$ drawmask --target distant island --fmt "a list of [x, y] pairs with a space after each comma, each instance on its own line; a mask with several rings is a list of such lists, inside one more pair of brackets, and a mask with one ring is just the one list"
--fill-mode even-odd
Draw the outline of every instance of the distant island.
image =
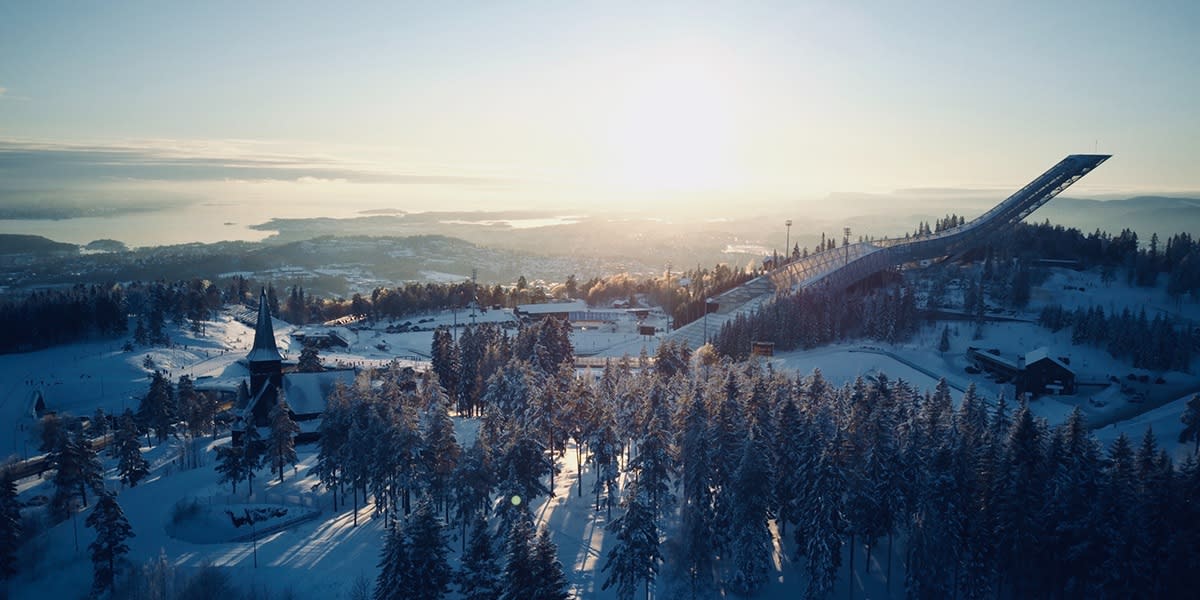
[[45, 254], [73, 252], [78, 252], [79, 247], [73, 244], [57, 242], [41, 236], [21, 234], [0, 234], [0, 254]]
[[124, 243], [120, 241], [111, 239], [98, 239], [90, 242], [84, 246], [85, 250], [96, 252], [121, 252], [128, 251], [128, 246]]

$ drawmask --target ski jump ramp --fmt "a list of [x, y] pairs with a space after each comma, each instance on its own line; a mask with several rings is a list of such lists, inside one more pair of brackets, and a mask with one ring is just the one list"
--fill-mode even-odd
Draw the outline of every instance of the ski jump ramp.
[[730, 291], [715, 299], [721, 305], [717, 312], [708, 316], [707, 328], [698, 320], [667, 334], [666, 338], [696, 348], [712, 337], [725, 322], [756, 309], [776, 294], [786, 294], [808, 288], [837, 289], [847, 287], [875, 273], [907, 263], [958, 255], [971, 248], [981, 246], [1010, 230], [1030, 214], [1107, 160], [1111, 155], [1082, 154], [1068, 156], [990, 210], [963, 225], [925, 236], [855, 243], [799, 258], [741, 287], [752, 286], [761, 291], [747, 301], [734, 305], [721, 301], [726, 297], [746, 296], [740, 288]]

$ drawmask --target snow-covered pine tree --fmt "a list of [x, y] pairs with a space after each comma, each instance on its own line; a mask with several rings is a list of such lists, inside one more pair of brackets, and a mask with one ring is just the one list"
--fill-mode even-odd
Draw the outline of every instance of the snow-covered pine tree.
[[551, 540], [547, 529], [542, 528], [539, 533], [531, 551], [530, 556], [533, 572], [532, 577], [535, 587], [528, 600], [567, 600], [570, 596], [568, 589], [568, 584], [562, 565], [557, 556], [557, 547]]
[[305, 345], [301, 351], [298, 361], [297, 371], [304, 373], [318, 373], [324, 370], [321, 361], [318, 350], [315, 346], [309, 345]]
[[684, 412], [684, 428], [680, 442], [682, 496], [680, 512], [680, 560], [682, 568], [687, 577], [692, 599], [705, 596], [712, 586], [714, 548], [712, 544], [713, 510], [712, 478], [708, 432], [708, 413], [698, 392], [686, 401]]
[[719, 399], [710, 430], [711, 463], [713, 467], [714, 499], [714, 544], [719, 553], [728, 551], [732, 542], [735, 495], [733, 484], [747, 434], [744, 414], [739, 397], [739, 389], [736, 374], [733, 370], [728, 370], [726, 377], [723, 396]]
[[83, 434], [82, 429], [76, 428], [68, 435], [62, 448], [57, 454], [56, 462], [58, 469], [54, 478], [55, 489], [51, 502], [52, 513], [60, 518], [65, 518], [71, 509], [71, 499], [77, 495], [83, 507], [87, 507], [88, 503], [86, 490], [90, 488], [97, 493], [103, 488], [103, 470], [92, 444]]
[[555, 467], [547, 455], [545, 448], [533, 434], [526, 430], [520, 430], [498, 461], [498, 473], [508, 473], [516, 485], [523, 502], [527, 504], [544, 495], [548, 495], [551, 491], [542, 480]]
[[20, 512], [21, 503], [18, 499], [16, 484], [10, 471], [5, 469], [0, 480], [0, 581], [8, 581], [17, 571], [17, 554], [22, 542], [22, 524]]
[[1138, 503], [1137, 469], [1134, 451], [1128, 437], [1122, 432], [1110, 448], [1108, 466], [1101, 485], [1102, 492], [1096, 500], [1104, 527], [1099, 533], [1100, 542], [1105, 550], [1104, 559], [1093, 566], [1092, 574], [1100, 589], [1100, 595], [1110, 597], [1135, 597], [1143, 592], [1135, 586], [1139, 577], [1132, 571], [1142, 566], [1137, 563], [1134, 542], [1138, 535], [1135, 513]]
[[342, 470], [341, 463], [349, 435], [349, 412], [348, 405], [350, 392], [340, 380], [335, 385], [327, 401], [327, 405], [318, 428], [318, 456], [315, 468], [322, 485], [333, 494], [333, 509], [337, 510], [338, 491], [341, 484]]
[[218, 475], [218, 483], [231, 483], [231, 493], [236, 494], [236, 487], [238, 482], [247, 478], [249, 469], [245, 461], [246, 454], [243, 448], [234, 446], [230, 444], [215, 447], [216, 461], [214, 468]]
[[[460, 369], [459, 364], [458, 349], [449, 330], [442, 325], [435, 330], [431, 347], [431, 368], [437, 376], [439, 384], [452, 398], [458, 395], [457, 377]], [[466, 407], [460, 403], [458, 407], [460, 412], [465, 412]]]
[[661, 555], [659, 548], [660, 534], [649, 500], [633, 484], [627, 493], [624, 503], [625, 513], [613, 521], [608, 527], [615, 535], [617, 542], [610, 550], [602, 570], [609, 572], [602, 586], [603, 591], [615, 586], [619, 600], [632, 600], [640, 587], [644, 587], [646, 595], [649, 596], [649, 586], [657, 577]]
[[1096, 501], [1100, 492], [1101, 463], [1099, 446], [1088, 430], [1081, 409], [1077, 406], [1065, 422], [1056, 429], [1055, 435], [1059, 440], [1060, 451], [1051, 467], [1053, 472], [1048, 482], [1046, 513], [1046, 522], [1053, 525], [1047, 536], [1051, 555], [1056, 557], [1057, 565], [1052, 575], [1050, 588], [1064, 590], [1073, 597], [1095, 596], [1099, 592], [1093, 587], [1089, 571], [1103, 558], [1104, 549], [1099, 546], [1096, 534], [1104, 525], [1097, 520]]
[[525, 508], [521, 514], [510, 520], [505, 546], [505, 562], [502, 580], [501, 600], [527, 600], [532, 597], [537, 585], [534, 579], [534, 569], [532, 555], [533, 534], [532, 517]]
[[483, 396], [480, 386], [480, 361], [484, 358], [485, 350], [482, 344], [482, 336], [477, 334], [475, 327], [466, 327], [458, 339], [457, 360], [447, 356], [445, 362], [458, 365], [457, 376], [451, 378], [457, 390], [450, 393], [458, 401], [459, 412], [477, 412], [487, 406], [486, 401], [479, 397]]
[[433, 402], [425, 414], [424, 433], [419, 453], [422, 470], [431, 498], [442, 512], [448, 516], [450, 508], [450, 493], [453, 482], [452, 477], [457, 467], [462, 451], [455, 437], [454, 424], [448, 412], [446, 404], [442, 402]]
[[637, 456], [629, 463], [629, 470], [635, 473], [639, 488], [650, 503], [650, 508], [655, 515], [661, 517], [671, 510], [674, 500], [671, 490], [671, 480], [676, 470], [675, 460], [672, 454], [672, 436], [669, 430], [671, 426], [670, 418], [667, 412], [666, 401], [660, 391], [650, 393], [648, 413], [644, 433], [637, 446]]
[[1045, 561], [1039, 561], [1045, 545], [1042, 533], [1045, 527], [1040, 507], [1044, 506], [1047, 474], [1045, 444], [1042, 428], [1035, 421], [1027, 404], [1023, 402], [1014, 416], [1004, 445], [1005, 453], [1000, 466], [1000, 474], [1004, 483], [996, 500], [998, 559], [1002, 579], [1011, 582], [1013, 594], [1026, 597], [1041, 595], [1039, 576]]
[[409, 598], [408, 590], [403, 587], [407, 573], [413, 569], [410, 562], [411, 552], [406, 535], [401, 526], [395, 526], [388, 531], [387, 539], [381, 553], [379, 565], [380, 571], [376, 580], [374, 600], [405, 600]]
[[841, 564], [841, 552], [845, 527], [842, 502], [844, 490], [844, 477], [836, 458], [837, 441], [835, 436], [825, 447], [818, 456], [799, 503], [801, 518], [795, 533], [797, 550], [805, 559], [805, 571], [810, 578], [805, 597], [815, 600], [826, 596], [832, 588]]
[[772, 553], [772, 536], [768, 526], [770, 499], [773, 491], [769, 470], [767, 445], [753, 436], [745, 443], [733, 488], [735, 497], [732, 543], [732, 560], [734, 570], [730, 582], [732, 588], [742, 595], [754, 595], [766, 580]]
[[471, 447], [462, 455], [450, 480], [452, 493], [456, 508], [456, 517], [462, 529], [461, 536], [465, 544], [467, 524], [485, 514], [496, 480], [491, 468], [492, 459], [490, 449], [484, 439], [478, 436]]
[[298, 457], [294, 447], [295, 437], [301, 430], [291, 416], [291, 410], [281, 390], [276, 404], [270, 411], [268, 415], [270, 431], [267, 442], [270, 452], [272, 465], [277, 473], [281, 483], [284, 479], [283, 469], [286, 464], [295, 465]]
[[1184, 427], [1179, 434], [1179, 443], [1193, 443], [1193, 454], [1200, 457], [1200, 394], [1194, 394], [1187, 404], [1185, 409], [1180, 418]]
[[161, 444], [171, 432], [171, 425], [175, 422], [177, 413], [172, 386], [170, 382], [161, 371], [155, 371], [152, 376], [149, 390], [146, 396], [142, 399], [137, 412], [137, 417], [144, 426], [154, 429], [156, 438]]
[[[566, 396], [565, 413], [563, 418], [565, 431], [576, 444], [577, 474], [582, 475], [586, 443], [591, 439], [594, 432], [600, 425], [598, 418], [599, 412], [595, 391], [591, 377], [575, 377], [571, 382], [570, 389]], [[582, 498], [583, 488], [583, 476], [578, 476], [577, 481], [577, 495]]]
[[612, 510], [617, 498], [620, 472], [618, 462], [620, 451], [615, 430], [610, 421], [606, 421], [604, 425], [594, 433], [593, 439], [589, 441], [595, 466], [596, 478], [592, 488], [596, 498], [596, 511], [601, 510], [601, 501], [603, 496], [607, 516], [611, 517]]
[[111, 492], [103, 491], [94, 510], [85, 521], [86, 526], [96, 530], [96, 538], [89, 546], [93, 568], [93, 594], [100, 595], [106, 590], [113, 590], [118, 560], [129, 551], [126, 541], [135, 535], [115, 497]]
[[113, 438], [113, 451], [118, 460], [117, 470], [118, 476], [122, 484], [134, 487], [149, 473], [149, 463], [142, 455], [140, 441], [132, 412], [127, 408], [120, 418]]
[[408, 542], [408, 569], [402, 573], [401, 589], [405, 591], [405, 597], [411, 600], [436, 600], [443, 597], [447, 591], [453, 572], [448, 562], [449, 550], [442, 520], [438, 517], [432, 502], [427, 496], [419, 501], [411, 514], [407, 517], [403, 530]]
[[109, 424], [107, 416], [101, 407], [97, 407], [90, 420], [89, 425], [89, 434], [95, 438], [102, 438], [109, 433]]
[[1138, 504], [1134, 513], [1137, 536], [1132, 539], [1136, 560], [1138, 564], [1137, 575], [1140, 589], [1146, 590], [1151, 597], [1164, 597], [1163, 582], [1164, 569], [1169, 561], [1166, 552], [1171, 537], [1170, 520], [1163, 516], [1172, 514], [1176, 496], [1175, 473], [1169, 457], [1159, 449], [1152, 428], [1148, 426], [1135, 457], [1139, 485]]
[[456, 577], [456, 583], [463, 600], [500, 600], [502, 588], [499, 568], [493, 544], [493, 538], [489, 532], [487, 522], [480, 514], [476, 514], [472, 520], [472, 525], [468, 543], [463, 553], [459, 570]]
[[262, 467], [266, 457], [264, 453], [265, 445], [257, 427], [250, 421], [245, 427], [241, 440], [242, 461], [249, 494], [253, 494], [253, 481], [256, 477], [256, 471]]

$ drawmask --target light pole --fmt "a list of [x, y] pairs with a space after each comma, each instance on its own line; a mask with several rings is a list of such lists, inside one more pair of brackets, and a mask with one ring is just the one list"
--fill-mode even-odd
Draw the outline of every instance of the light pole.
[[848, 265], [849, 255], [849, 242], [851, 229], [847, 225], [844, 230], [844, 243], [846, 260], [846, 264]]
[[707, 332], [707, 318], [711, 308], [713, 302], [711, 298], [705, 300], [704, 308], [705, 312], [704, 317], [704, 341], [706, 345], [709, 340]]
[[790, 261], [792, 254], [791, 255], [790, 234], [790, 228], [792, 225], [792, 220], [788, 218], [785, 222], [786, 230], [787, 231], [785, 239], [785, 263]]

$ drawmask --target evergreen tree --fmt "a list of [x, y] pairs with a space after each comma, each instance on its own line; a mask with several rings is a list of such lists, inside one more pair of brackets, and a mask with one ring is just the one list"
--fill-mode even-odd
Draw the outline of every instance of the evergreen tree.
[[646, 426], [646, 431], [637, 448], [637, 455], [629, 464], [630, 470], [635, 473], [639, 488], [650, 503], [650, 508], [655, 515], [664, 516], [673, 502], [670, 484], [671, 478], [675, 471], [675, 461], [672, 455], [671, 436], [668, 430], [671, 424], [667, 415], [665, 403], [660, 394], [652, 391], [650, 401], [653, 405], [649, 410], [650, 414]]
[[[458, 388], [457, 376], [459, 371], [458, 349], [449, 330], [443, 326], [435, 329], [431, 350], [431, 367], [436, 375], [441, 386], [450, 395], [457, 396]], [[463, 412], [464, 406], [459, 404], [459, 410]]]
[[452, 483], [452, 477], [458, 464], [462, 452], [455, 437], [453, 421], [450, 417], [445, 403], [439, 401], [432, 404], [426, 414], [424, 438], [419, 451], [419, 455], [427, 486], [432, 500], [445, 512], [449, 513], [449, 496]]
[[496, 482], [491, 466], [492, 459], [490, 450], [485, 439], [477, 436], [476, 440], [463, 455], [450, 479], [457, 508], [457, 517], [463, 528], [463, 539], [466, 539], [465, 526], [476, 517], [484, 514]]
[[101, 439], [109, 433], [109, 422], [107, 416], [101, 407], [97, 407], [90, 420], [89, 429], [90, 438]]
[[558, 558], [556, 545], [551, 541], [548, 530], [543, 528], [538, 535], [530, 555], [533, 579], [535, 587], [528, 600], [567, 600], [570, 596], [568, 592], [568, 583], [561, 563]]
[[801, 522], [797, 527], [795, 535], [798, 554], [805, 558], [805, 570], [810, 579], [805, 596], [811, 599], [823, 598], [832, 588], [841, 564], [841, 551], [845, 526], [841, 500], [844, 489], [844, 476], [838, 465], [833, 451], [839, 444], [831, 442], [818, 457], [811, 476], [807, 482], [800, 503]]
[[405, 591], [405, 597], [414, 600], [435, 600], [444, 596], [448, 589], [453, 573], [448, 561], [448, 547], [443, 523], [438, 517], [432, 503], [428, 498], [423, 498], [406, 520], [402, 533], [407, 539], [408, 557], [405, 563], [408, 568], [402, 572], [400, 589]]
[[413, 567], [410, 561], [412, 553], [406, 536], [401, 526], [395, 526], [389, 532], [378, 564], [380, 571], [376, 580], [374, 600], [405, 600], [410, 597], [409, 592], [404, 586], [406, 577]]
[[943, 331], [942, 331], [938, 348], [938, 351], [944, 354], [949, 351], [951, 347], [950, 342], [948, 325], [943, 328]]
[[113, 447], [118, 460], [117, 471], [120, 482], [134, 488], [143, 478], [149, 474], [149, 463], [143, 456], [141, 452], [141, 446], [133, 414], [127, 408], [119, 420], [118, 426], [113, 438]]
[[298, 361], [298, 371], [305, 373], [317, 373], [324, 371], [317, 347], [312, 345], [305, 345], [302, 349]]
[[596, 478], [592, 488], [596, 498], [596, 510], [600, 511], [601, 507], [602, 494], [607, 515], [611, 517], [612, 506], [616, 503], [618, 491], [618, 483], [620, 472], [618, 465], [620, 450], [615, 430], [610, 421], [596, 431], [588, 446], [592, 449], [592, 458], [595, 465]]
[[1102, 484], [1102, 492], [1097, 500], [1100, 519], [1104, 526], [1099, 532], [1102, 546], [1106, 549], [1104, 559], [1093, 566], [1094, 570], [1092, 574], [1100, 589], [1100, 594], [1109, 597], [1137, 597], [1145, 591], [1137, 587], [1139, 576], [1134, 571], [1141, 566], [1136, 557], [1136, 541], [1141, 533], [1136, 530], [1138, 524], [1135, 515], [1138, 504], [1137, 468], [1133, 448], [1127, 437], [1122, 433], [1113, 444], [1109, 451], [1109, 465]]
[[341, 464], [349, 439], [349, 424], [350, 414], [348, 405], [350, 392], [341, 382], [337, 382], [327, 401], [326, 409], [318, 429], [318, 442], [319, 450], [316, 467], [317, 475], [324, 486], [333, 493], [333, 509], [337, 510], [337, 495], [342, 479], [343, 470]]
[[522, 508], [519, 515], [511, 519], [505, 546], [505, 563], [502, 581], [503, 585], [502, 600], [526, 600], [532, 597], [539, 583], [534, 580], [534, 567], [531, 553], [533, 540], [532, 518], [527, 509]]
[[1042, 547], [1040, 536], [1044, 528], [1039, 511], [1044, 502], [1046, 476], [1044, 440], [1041, 429], [1034, 421], [1027, 404], [1023, 403], [1014, 417], [1005, 442], [1005, 454], [1000, 469], [1003, 485], [997, 497], [997, 539], [1001, 572], [1006, 574], [1016, 593], [1023, 596], [1036, 595], [1037, 576]]
[[245, 461], [245, 453], [244, 448], [231, 445], [216, 446], [215, 451], [217, 456], [215, 469], [218, 474], [218, 483], [232, 483], [232, 493], [236, 494], [237, 483], [247, 477], [249, 469]]
[[510, 444], [498, 462], [498, 472], [507, 473], [516, 487], [515, 492], [520, 495], [523, 504], [529, 504], [539, 497], [549, 494], [550, 490], [542, 480], [555, 467], [546, 455], [544, 446], [526, 431], [521, 431], [516, 434], [516, 439]]
[[687, 575], [692, 599], [696, 598], [710, 590], [713, 565], [713, 509], [712, 478], [708, 432], [708, 415], [703, 402], [699, 397], [694, 397], [686, 404], [684, 429], [680, 442], [680, 453], [682, 465], [682, 494], [680, 538], [681, 560], [683, 569]]
[[246, 424], [241, 440], [241, 458], [248, 489], [248, 494], [253, 494], [252, 483], [256, 476], [256, 471], [262, 467], [266, 458], [264, 454], [265, 446], [257, 427], [252, 422]]
[[84, 437], [80, 429], [75, 429], [68, 436], [63, 446], [56, 454], [57, 471], [54, 479], [55, 489], [51, 502], [52, 513], [61, 518], [66, 517], [71, 509], [71, 498], [77, 495], [83, 507], [87, 507], [88, 503], [86, 490], [90, 488], [97, 493], [102, 489], [102, 467], [91, 442]]
[[0, 581], [8, 581], [17, 571], [17, 554], [22, 542], [22, 524], [20, 512], [21, 503], [18, 501], [16, 483], [10, 471], [5, 469], [0, 480]]
[[52, 458], [64, 446], [69, 433], [68, 429], [62, 418], [56, 414], [48, 414], [39, 420], [38, 427], [40, 438], [39, 450], [46, 453], [50, 454]]
[[270, 428], [267, 445], [270, 449], [272, 463], [279, 476], [279, 481], [283, 482], [283, 469], [286, 463], [295, 465], [298, 457], [294, 447], [295, 436], [299, 434], [300, 429], [291, 416], [291, 410], [284, 397], [280, 391], [277, 403], [270, 411], [268, 417]]
[[1194, 394], [1187, 404], [1185, 409], [1180, 418], [1184, 426], [1179, 436], [1179, 443], [1185, 443], [1192, 442], [1194, 445], [1193, 450], [1193, 454], [1200, 455], [1200, 394]]
[[493, 547], [492, 538], [488, 531], [487, 522], [482, 516], [477, 514], [474, 519], [466, 549], [462, 556], [461, 564], [456, 580], [458, 588], [463, 600], [500, 600], [502, 587], [499, 568]]
[[627, 494], [624, 504], [625, 514], [613, 521], [608, 528], [614, 532], [617, 542], [610, 550], [602, 570], [609, 572], [602, 586], [603, 591], [615, 586], [619, 600], [633, 600], [639, 586], [644, 586], [648, 597], [650, 584], [655, 580], [659, 570], [660, 554], [660, 533], [648, 499], [633, 485]]
[[152, 376], [150, 388], [147, 394], [142, 400], [137, 413], [138, 419], [147, 427], [154, 428], [156, 438], [161, 444], [171, 432], [171, 426], [175, 422], [177, 413], [170, 382], [161, 371], [155, 371]]
[[734, 492], [737, 496], [733, 525], [734, 529], [732, 551], [734, 572], [731, 582], [733, 588], [743, 595], [753, 595], [765, 583], [770, 565], [772, 546], [772, 536], [768, 528], [769, 506], [772, 490], [767, 461], [768, 450], [765, 444], [753, 437], [745, 445], [736, 477]]
[[101, 493], [95, 509], [85, 521], [86, 526], [96, 530], [96, 539], [89, 546], [93, 568], [93, 593], [97, 595], [114, 588], [117, 562], [129, 549], [125, 541], [135, 536], [113, 493], [105, 491]]
[[213, 432], [215, 426], [214, 421], [217, 410], [217, 404], [214, 398], [208, 394], [196, 390], [190, 376], [184, 375], [179, 378], [176, 389], [176, 402], [184, 419], [188, 425], [188, 434], [193, 440], [201, 436]]
[[710, 446], [712, 453], [713, 482], [716, 490], [714, 501], [714, 545], [719, 552], [727, 551], [732, 541], [735, 494], [733, 488], [746, 434], [744, 414], [739, 399], [739, 390], [736, 374], [731, 370], [727, 373], [723, 397], [719, 400], [712, 424]]

